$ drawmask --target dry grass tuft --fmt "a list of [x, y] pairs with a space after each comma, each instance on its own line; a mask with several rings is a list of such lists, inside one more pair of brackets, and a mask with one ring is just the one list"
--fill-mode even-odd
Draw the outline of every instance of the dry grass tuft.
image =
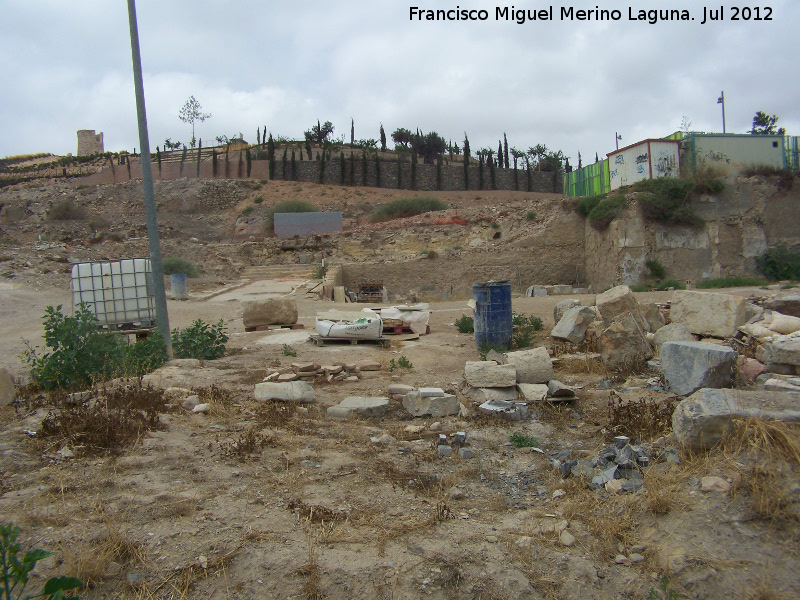
[[220, 442], [220, 447], [224, 455], [237, 458], [242, 461], [260, 455], [263, 450], [272, 444], [272, 437], [262, 433], [255, 428], [251, 427], [241, 433], [239, 437], [233, 440]]
[[106, 518], [104, 524], [104, 531], [102, 536], [88, 545], [73, 546], [68, 552], [62, 547], [62, 554], [64, 558], [64, 566], [67, 574], [81, 579], [87, 587], [92, 587], [100, 583], [106, 576], [112, 561], [132, 565], [144, 564], [145, 552], [143, 547], [123, 534], [116, 522]]
[[350, 516], [349, 511], [338, 511], [319, 505], [310, 505], [298, 499], [292, 501], [287, 505], [287, 509], [291, 511], [296, 512], [310, 523], [318, 523], [325, 522], [329, 523], [341, 521], [346, 521]]
[[650, 440], [661, 436], [671, 431], [671, 419], [676, 403], [674, 398], [659, 399], [652, 397], [642, 397], [635, 401], [625, 402], [613, 391], [608, 400], [608, 437], [612, 438], [619, 435], [625, 435], [635, 440]]

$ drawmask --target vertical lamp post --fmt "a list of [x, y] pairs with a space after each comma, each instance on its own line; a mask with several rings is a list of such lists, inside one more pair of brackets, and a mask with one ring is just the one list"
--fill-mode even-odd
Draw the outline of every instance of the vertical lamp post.
[[616, 149], [619, 150], [619, 142], [622, 138], [622, 136], [616, 132], [615, 133], [615, 137]]
[[725, 114], [725, 102], [724, 91], [722, 91], [720, 96], [717, 101], [717, 103], [722, 105], [722, 118], [723, 130], [723, 134], [726, 133]]
[[137, 23], [135, 5], [135, 0], [127, 0], [128, 6], [132, 59], [141, 153], [142, 178], [149, 246], [154, 287], [156, 318], [159, 330], [163, 337], [167, 350], [168, 356], [172, 359], [172, 351], [161, 256], [155, 203], [145, 105]]

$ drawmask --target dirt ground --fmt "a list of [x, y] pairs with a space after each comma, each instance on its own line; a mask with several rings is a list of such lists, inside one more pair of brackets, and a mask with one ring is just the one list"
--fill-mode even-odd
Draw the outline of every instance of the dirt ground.
[[[151, 383], [192, 389], [211, 406], [209, 414], [162, 408], [156, 427], [119, 453], [90, 453], [79, 443], [36, 435], [51, 408], [64, 409], [62, 395], [0, 408], [0, 513], [20, 526], [22, 547], [54, 550], [55, 556], [40, 563], [34, 583], [55, 574], [77, 575], [90, 585], [80, 595], [88, 599], [417, 598], [449, 599], [800, 598], [797, 464], [774, 453], [732, 441], [719, 451], [691, 456], [674, 449], [668, 428], [653, 428], [643, 440], [652, 453], [652, 465], [644, 470], [645, 490], [618, 496], [571, 477], [563, 479], [552, 461], [597, 455], [616, 433], [608, 408], [613, 392], [631, 400], [668, 401], [667, 393], [645, 389], [654, 372], [613, 380], [588, 355], [556, 365], [556, 378], [577, 388], [577, 402], [532, 406], [532, 419], [505, 422], [478, 415], [438, 418], [412, 418], [395, 399], [387, 417], [339, 422], [326, 419], [326, 408], [350, 396], [385, 396], [390, 383], [456, 389], [466, 361], [479, 359], [472, 335], [458, 333], [453, 321], [470, 311], [464, 300], [432, 303], [431, 333], [412, 341], [394, 341], [388, 349], [368, 344], [317, 347], [308, 340], [316, 313], [334, 307], [332, 302], [296, 296], [303, 330], [244, 332], [240, 300], [249, 294], [239, 273], [219, 270], [189, 284], [190, 300], [168, 302], [171, 327], [187, 327], [194, 319], [223, 320], [230, 336], [225, 357], [199, 364], [179, 361], [147, 377]], [[25, 340], [41, 345], [41, 318], [47, 305], [72, 304], [64, 273], [42, 273], [21, 230], [5, 231], [21, 242], [14, 249], [15, 276], [0, 283], [0, 363], [19, 376], [28, 370], [19, 359]], [[370, 358], [383, 367], [352, 382], [313, 381], [316, 400], [304, 408], [256, 401], [253, 390], [271, 368], [298, 362], [329, 364]], [[545, 326], [534, 344], [549, 346], [554, 304], [564, 297], [513, 298], [514, 312], [541, 317]], [[437, 436], [464, 430], [475, 457], [441, 456], [434, 447]], [[202, 245], [210, 267], [223, 264], [236, 250]], [[731, 484], [730, 492], [701, 491], [700, 479], [716, 475]], [[757, 480], [785, 491], [774, 506], [762, 505], [774, 497], [752, 484]], [[514, 433], [535, 437], [540, 451], [510, 444]], [[304, 282], [284, 278], [267, 284], [282, 294]], [[640, 301], [668, 302], [670, 291], [636, 295]], [[390, 370], [391, 362], [405, 356], [412, 368]], [[595, 297], [577, 296], [586, 305]]]

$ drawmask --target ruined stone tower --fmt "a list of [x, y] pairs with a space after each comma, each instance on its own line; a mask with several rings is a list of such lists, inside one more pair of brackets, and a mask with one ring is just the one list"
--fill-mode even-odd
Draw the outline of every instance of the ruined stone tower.
[[103, 133], [95, 134], [95, 130], [78, 130], [77, 135], [78, 141], [77, 156], [83, 156], [95, 154], [100, 154], [104, 152]]

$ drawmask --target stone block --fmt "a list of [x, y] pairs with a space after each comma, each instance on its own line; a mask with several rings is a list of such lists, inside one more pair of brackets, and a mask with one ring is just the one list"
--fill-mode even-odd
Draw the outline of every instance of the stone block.
[[568, 295], [572, 294], [572, 285], [553, 285], [553, 295]]
[[787, 292], [779, 294], [774, 298], [764, 303], [764, 308], [776, 311], [786, 315], [800, 317], [800, 295], [796, 292]]
[[520, 420], [527, 417], [529, 413], [526, 403], [498, 401], [490, 401], [482, 404], [477, 408], [485, 414], [496, 416], [510, 420]]
[[548, 385], [544, 384], [532, 384], [520, 383], [516, 385], [519, 390], [521, 399], [527, 403], [532, 403], [543, 402], [546, 398], [548, 391]]
[[513, 383], [545, 383], [555, 376], [551, 358], [546, 348], [543, 347], [533, 348], [534, 349], [511, 352], [506, 355], [509, 365], [515, 368], [516, 376], [516, 381]]
[[788, 365], [800, 366], [800, 336], [787, 336], [776, 339], [764, 345], [764, 357], [763, 362], [770, 364], [773, 363]]
[[505, 387], [501, 388], [468, 388], [465, 394], [467, 399], [470, 403], [478, 405], [490, 401], [503, 401], [512, 402], [518, 400], [519, 394], [516, 387]]
[[648, 325], [650, 333], [654, 333], [665, 326], [665, 318], [658, 305], [654, 303], [650, 303], [642, 307], [641, 311], [644, 318]]
[[745, 323], [746, 311], [746, 302], [745, 298], [722, 293], [716, 293], [676, 290], [672, 297], [670, 317], [673, 323], [680, 323], [686, 325], [692, 333], [704, 336], [727, 338], [734, 335], [737, 328]]
[[404, 395], [415, 390], [412, 386], [402, 384], [394, 383], [389, 385], [387, 391], [389, 395]]
[[439, 417], [459, 414], [460, 408], [460, 404], [455, 395], [427, 396], [423, 396], [420, 391], [412, 391], [405, 395], [402, 402], [403, 407], [411, 414], [416, 417], [427, 416]]
[[16, 395], [14, 380], [10, 372], [5, 367], [0, 367], [0, 406], [7, 406], [13, 403]]
[[514, 386], [517, 381], [517, 372], [516, 368], [513, 364], [499, 365], [493, 361], [467, 361], [465, 365], [465, 379], [470, 386], [479, 388], [506, 387]]
[[659, 355], [668, 390], [678, 395], [686, 396], [701, 388], [723, 388], [732, 386], [738, 357], [738, 353], [729, 347], [702, 342], [668, 342], [662, 345]]
[[264, 401], [275, 400], [299, 403], [306, 403], [313, 402], [315, 398], [314, 390], [307, 382], [301, 381], [293, 381], [284, 383], [272, 382], [267, 382], [256, 384], [254, 392], [256, 399]]
[[281, 298], [267, 298], [269, 299], [246, 301], [242, 301], [243, 317], [243, 324], [245, 328], [278, 324], [285, 325], [297, 323], [298, 317], [298, 311], [295, 299]]
[[575, 393], [574, 389], [557, 380], [554, 379], [549, 381], [547, 386], [548, 390], [548, 396], [555, 399], [575, 399]]
[[381, 371], [381, 365], [378, 361], [370, 359], [364, 359], [352, 363], [353, 369], [349, 370], [372, 371]]
[[599, 314], [603, 321], [606, 327], [610, 326], [612, 321], [617, 317], [626, 313], [631, 313], [636, 320], [643, 332], [647, 333], [647, 327], [646, 322], [642, 316], [640, 307], [634, 295], [627, 285], [621, 285], [610, 289], [597, 296], [596, 303]]
[[345, 409], [349, 410], [354, 414], [360, 417], [368, 418], [385, 416], [388, 412], [389, 408], [389, 399], [386, 397], [362, 397], [355, 396], [348, 397], [341, 401], [338, 406], [341, 409]]
[[755, 418], [796, 422], [800, 420], [800, 410], [798, 410], [798, 394], [785, 392], [750, 391], [733, 389], [700, 389], [679, 403], [672, 415], [673, 432], [678, 442], [690, 449], [696, 451], [709, 449], [722, 439], [725, 434], [732, 431], [736, 420]]
[[697, 340], [687, 326], [682, 324], [671, 323], [659, 329], [654, 333], [652, 343], [657, 352], [663, 344], [667, 342], [680, 341], [686, 341], [691, 342]]
[[419, 390], [420, 396], [424, 398], [433, 397], [439, 397], [445, 395], [444, 391], [440, 388], [432, 387], [421, 387]]
[[567, 311], [581, 305], [579, 300], [574, 299], [567, 299], [558, 302], [555, 306], [553, 310], [554, 324], [559, 323], [562, 318]]
[[557, 323], [550, 335], [554, 338], [567, 341], [577, 345], [581, 344], [584, 340], [587, 328], [594, 320], [596, 316], [595, 311], [590, 307], [576, 306], [566, 311], [561, 319]]
[[636, 371], [644, 368], [646, 361], [653, 357], [653, 351], [640, 322], [641, 316], [637, 310], [635, 314], [631, 312], [624, 313], [614, 318], [611, 323], [600, 335], [599, 342], [601, 357], [606, 369], [610, 371]]
[[345, 421], [350, 420], [354, 416], [352, 411], [350, 409], [336, 405], [327, 408], [326, 413], [328, 419], [339, 421]]

